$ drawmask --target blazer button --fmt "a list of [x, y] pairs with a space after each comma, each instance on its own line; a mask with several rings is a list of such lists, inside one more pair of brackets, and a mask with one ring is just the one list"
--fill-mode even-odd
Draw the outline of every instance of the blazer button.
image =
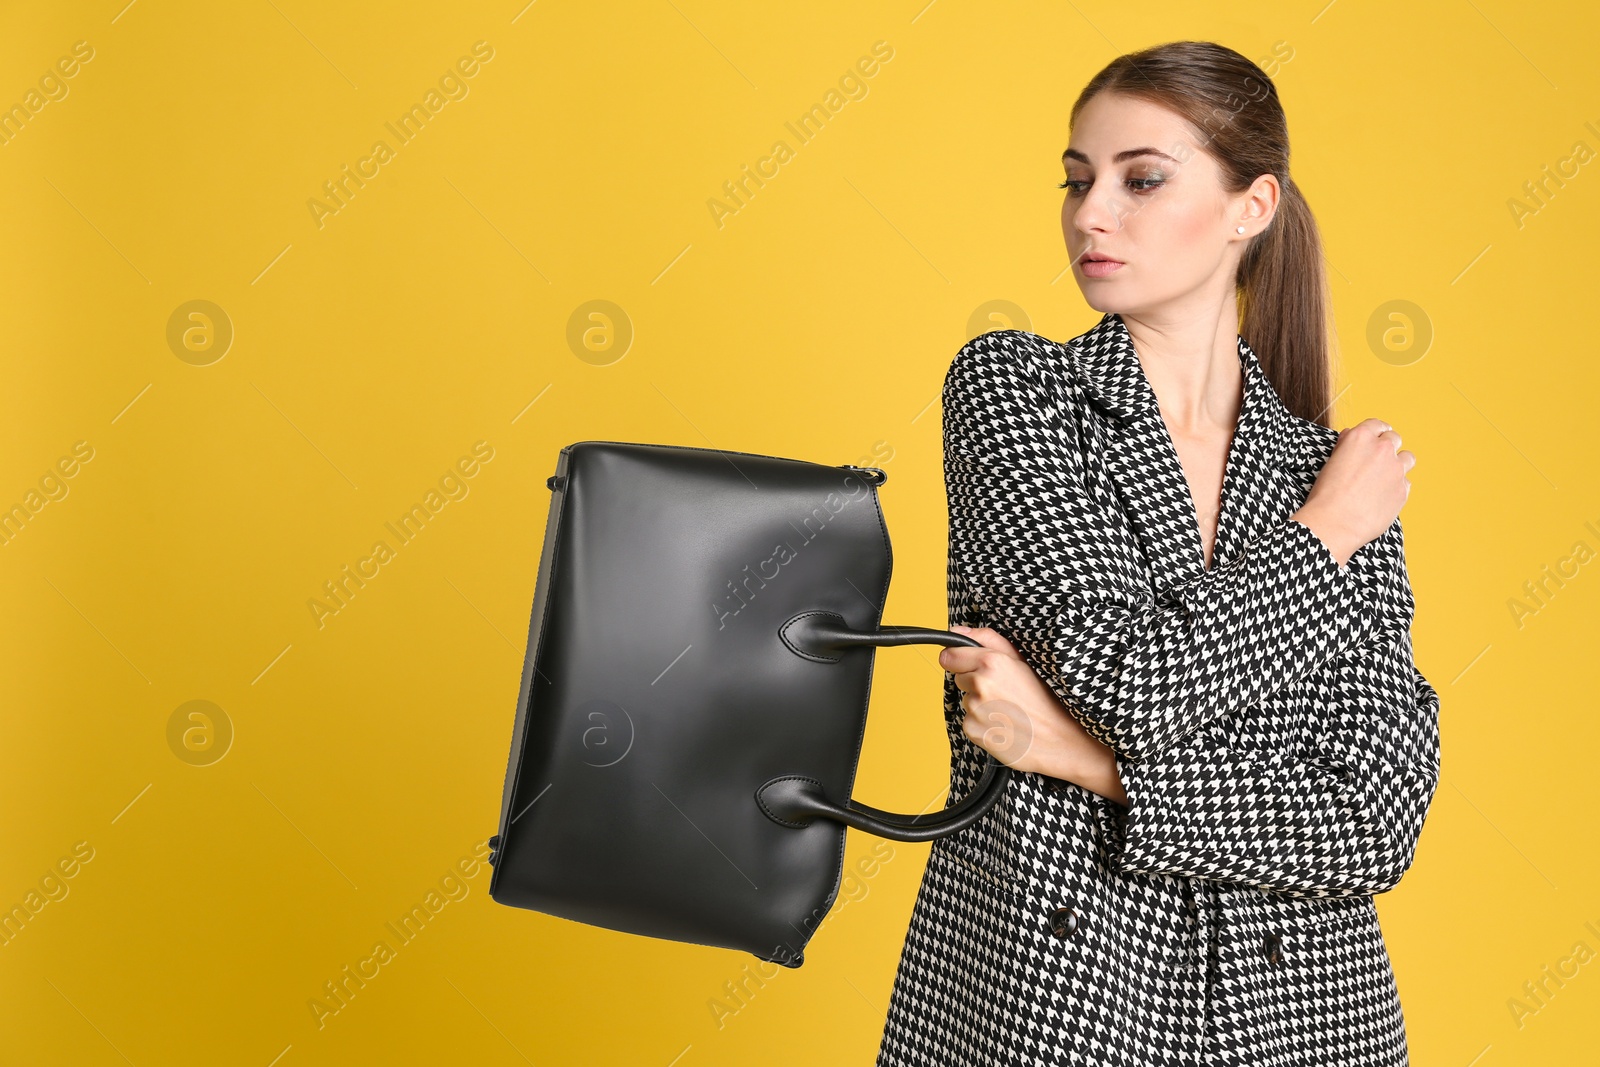
[[1056, 909], [1050, 916], [1050, 929], [1052, 934], [1059, 939], [1067, 939], [1077, 934], [1081, 927], [1081, 914], [1074, 908], [1065, 906]]
[[1067, 793], [1066, 783], [1059, 779], [1051, 777], [1047, 784], [1047, 789], [1050, 794], [1054, 796], [1063, 796]]
[[1276, 965], [1282, 961], [1282, 941], [1280, 935], [1273, 933], [1266, 937], [1264, 945], [1264, 953], [1267, 959], [1271, 964]]

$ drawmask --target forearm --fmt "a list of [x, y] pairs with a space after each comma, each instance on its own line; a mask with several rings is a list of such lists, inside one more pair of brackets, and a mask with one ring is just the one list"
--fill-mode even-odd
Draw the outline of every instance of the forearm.
[[1331, 695], [1324, 712], [1312, 714], [1298, 743], [1252, 744], [1271, 718], [1236, 728], [1206, 728], [1181, 745], [1147, 761], [1114, 757], [1121, 798], [1090, 786], [1103, 799], [1094, 801], [1110, 865], [1122, 873], [1170, 874], [1241, 883], [1297, 895], [1375, 894], [1394, 887], [1409, 866], [1440, 775], [1439, 694], [1415, 666], [1408, 631], [1390, 630], [1387, 637], [1340, 661], [1323, 680]]
[[1325, 544], [1343, 573], [1355, 552], [1368, 543], [1347, 530], [1336, 515], [1327, 513], [1313, 504], [1303, 506], [1288, 517], [1307, 527]]
[[994, 590], [1005, 574], [979, 557], [960, 561], [986, 610], [1091, 735], [1130, 759], [1143, 759], [1162, 751], [1235, 705], [1254, 703], [1313, 672], [1357, 639], [1370, 623], [1370, 609], [1352, 563], [1348, 573], [1306, 522], [1288, 521], [1267, 527], [1240, 555], [1153, 598], [1139, 590], [1101, 585], [1079, 594], [1022, 597]]
[[1119, 775], [1115, 751], [1095, 741], [1096, 750], [1082, 756], [1077, 767], [1069, 772], [1072, 776], [1068, 779], [1101, 796], [1127, 807], [1129, 800]]
[[[1068, 736], [1048, 762], [1047, 773], [1052, 777], [1071, 782], [1125, 807], [1130, 804], [1121, 779], [1115, 750], [1078, 729]], [[1057, 706], [1062, 717], [1071, 715], [1057, 700]]]

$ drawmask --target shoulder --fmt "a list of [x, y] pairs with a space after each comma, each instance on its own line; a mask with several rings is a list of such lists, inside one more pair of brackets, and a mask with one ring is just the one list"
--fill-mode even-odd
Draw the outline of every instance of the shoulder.
[[958, 363], [1033, 363], [1043, 347], [1054, 343], [1033, 332], [1013, 328], [987, 332], [971, 339], [960, 348], [952, 362], [953, 366]]
[[1294, 414], [1285, 408], [1282, 413], [1287, 447], [1286, 462], [1307, 473], [1314, 474], [1320, 471], [1330, 457], [1339, 438], [1340, 432]]
[[948, 367], [942, 389], [943, 422], [946, 452], [982, 454], [1012, 462], [1061, 462], [1061, 454], [1078, 436], [1074, 423], [1077, 409], [1070, 384], [1074, 356], [1069, 347], [1026, 330], [1006, 329], [986, 333], [964, 343]]
[[985, 333], [965, 343], [956, 354], [946, 371], [944, 391], [947, 400], [955, 393], [994, 395], [1026, 393], [1058, 403], [1064, 395], [1064, 387], [1077, 378], [1076, 351], [1070, 343], [1058, 342], [1033, 332], [1017, 329], [1003, 329]]

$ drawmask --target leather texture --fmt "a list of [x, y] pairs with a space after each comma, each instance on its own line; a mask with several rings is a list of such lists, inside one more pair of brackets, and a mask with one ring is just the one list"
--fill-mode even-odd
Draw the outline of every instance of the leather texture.
[[839, 893], [847, 825], [907, 842], [932, 840], [968, 828], [997, 802], [1012, 771], [989, 758], [966, 795], [939, 812], [905, 816], [851, 799], [866, 721], [876, 647], [911, 644], [974, 645], [972, 639], [944, 630], [880, 625], [893, 557], [877, 490], [886, 478], [880, 470], [682, 446], [586, 440], [561, 450], [545, 532], [497, 835], [492, 840], [490, 897], [500, 903], [645, 936], [744, 950], [765, 961], [798, 968], [807, 942]]

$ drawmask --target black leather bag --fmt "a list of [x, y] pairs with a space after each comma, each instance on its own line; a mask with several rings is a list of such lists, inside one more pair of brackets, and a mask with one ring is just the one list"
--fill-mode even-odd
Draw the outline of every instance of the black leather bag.
[[891, 547], [876, 489], [887, 479], [882, 470], [691, 447], [586, 440], [561, 449], [543, 544], [497, 835], [492, 840], [490, 896], [496, 901], [618, 931], [746, 951], [765, 961], [799, 968], [808, 939], [833, 905], [840, 886], [846, 826], [899, 841], [926, 841], [969, 827], [999, 799], [1011, 772], [992, 758], [970, 794], [936, 813], [904, 816], [850, 799], [864, 732], [876, 646], [977, 644], [953, 631], [879, 625], [891, 575]]

